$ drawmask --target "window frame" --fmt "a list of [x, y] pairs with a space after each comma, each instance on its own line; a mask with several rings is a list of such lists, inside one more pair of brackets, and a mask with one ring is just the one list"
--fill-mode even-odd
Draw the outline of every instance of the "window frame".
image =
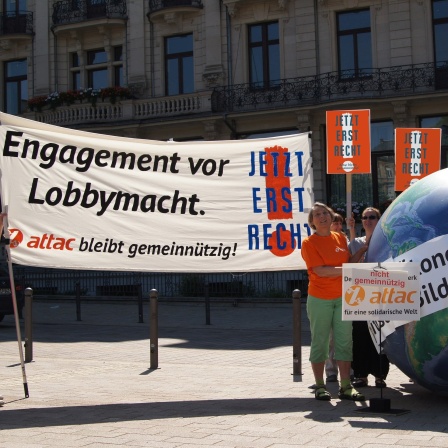
[[[249, 72], [249, 83], [252, 89], [269, 89], [278, 87], [281, 80], [280, 71], [278, 79], [271, 79], [271, 67], [273, 63], [280, 67], [280, 36], [279, 21], [271, 21], [254, 24], [249, 24], [247, 29], [248, 37], [248, 50]], [[261, 50], [262, 80], [255, 79], [255, 76], [253, 72], [253, 56], [254, 50], [260, 48]], [[252, 41], [251, 39], [252, 31], [255, 27], [261, 27], [261, 41]], [[269, 28], [272, 24], [277, 26], [277, 38], [269, 38]], [[271, 61], [271, 56], [270, 51], [273, 47], [277, 47], [277, 61]]]
[[[341, 80], [351, 80], [364, 78], [372, 76], [371, 70], [373, 67], [372, 42], [372, 32], [370, 8], [363, 8], [363, 9], [340, 11], [336, 13], [337, 52], [339, 76]], [[369, 17], [369, 26], [367, 27], [352, 28], [345, 30], [340, 30], [340, 18], [344, 15], [356, 13], [364, 13], [368, 11]], [[341, 43], [341, 38], [346, 36], [353, 36], [353, 69], [342, 68], [342, 51], [344, 47]], [[362, 68], [359, 66], [360, 62], [359, 59], [360, 53], [359, 46], [360, 36], [369, 33], [370, 55], [370, 67]]]
[[[448, 53], [446, 59], [439, 61], [437, 57], [437, 45], [438, 41], [436, 38], [436, 27], [439, 25], [448, 25], [448, 16], [440, 18], [435, 18], [435, 4], [441, 2], [446, 2], [448, 7], [448, 0], [432, 0], [431, 4], [432, 22], [433, 43], [434, 61], [437, 68], [438, 62], [445, 62], [444, 66], [446, 66], [446, 63], [448, 60]], [[447, 49], [448, 52], [448, 46]]]
[[[73, 90], [81, 90], [85, 87], [82, 86], [83, 82], [86, 84], [87, 88], [99, 89], [114, 86], [124, 86], [123, 45], [112, 46], [109, 50], [102, 48], [98, 48], [86, 50], [81, 55], [77, 52], [71, 52], [69, 73], [70, 71], [70, 85]], [[94, 79], [95, 73], [105, 72], [107, 81], [105, 86], [94, 86]], [[101, 53], [105, 54], [106, 60], [100, 60], [100, 62], [95, 62], [95, 57]]]
[[[193, 93], [194, 89], [194, 38], [193, 33], [185, 33], [176, 35], [166, 36], [164, 42], [164, 58], [165, 80], [165, 96], [171, 96]], [[172, 39], [182, 38], [184, 37], [191, 37], [191, 50], [178, 52], [169, 53], [169, 40]], [[170, 69], [169, 64], [172, 61], [177, 61], [177, 89], [175, 93], [171, 91]], [[191, 77], [192, 88], [188, 90], [186, 82], [188, 73], [186, 73], [187, 67], [185, 67], [185, 62], [191, 58], [192, 72], [189, 74]]]
[[[16, 59], [7, 61], [3, 61], [4, 83], [4, 101], [3, 108], [5, 112], [12, 114], [21, 114], [25, 112], [27, 108], [28, 92], [28, 64], [27, 58]], [[14, 101], [17, 108], [17, 110], [11, 111], [8, 105], [10, 99], [8, 96], [8, 85], [12, 83], [17, 86], [17, 96]], [[20, 75], [8, 76], [8, 64], [12, 64], [14, 63], [25, 63], [25, 73]], [[21, 85], [25, 80], [25, 86]]]
[[8, 13], [14, 13], [18, 16], [20, 13], [24, 13], [27, 9], [27, 1], [25, 0], [16, 0], [14, 6], [14, 8], [11, 8], [11, 1], [9, 0], [3, 0], [3, 11], [9, 15], [7, 16], [12, 16]]

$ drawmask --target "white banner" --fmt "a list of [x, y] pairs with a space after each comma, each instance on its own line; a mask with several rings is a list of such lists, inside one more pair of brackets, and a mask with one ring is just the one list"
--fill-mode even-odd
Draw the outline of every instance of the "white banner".
[[309, 133], [264, 139], [206, 142], [165, 142], [133, 139], [83, 132], [48, 125], [1, 113], [0, 139], [2, 148], [0, 162], [2, 208], [8, 212], [12, 262], [24, 265], [55, 268], [163, 272], [241, 272], [306, 269], [300, 254], [301, 240], [311, 233], [307, 221], [308, 212], [314, 200]]
[[[420, 318], [427, 316], [448, 307], [448, 235], [443, 235], [432, 239], [394, 258], [387, 259], [384, 264], [388, 262], [396, 262], [406, 264], [410, 262], [419, 264], [420, 282], [419, 300], [420, 312]], [[386, 320], [384, 322], [378, 321], [369, 322], [369, 328], [373, 341], [377, 343], [380, 338], [380, 330], [382, 342], [398, 327], [414, 320], [416, 320], [411, 317], [408, 321]]]

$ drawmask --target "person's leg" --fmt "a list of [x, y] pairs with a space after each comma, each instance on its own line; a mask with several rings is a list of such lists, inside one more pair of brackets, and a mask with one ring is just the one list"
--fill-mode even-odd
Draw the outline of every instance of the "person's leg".
[[329, 301], [321, 299], [308, 295], [307, 302], [307, 312], [310, 324], [311, 338], [310, 360], [314, 374], [316, 387], [315, 396], [317, 400], [328, 400], [332, 397], [326, 390], [323, 376], [324, 374], [324, 367], [325, 361], [328, 357], [330, 331], [332, 318], [332, 307]]
[[369, 331], [367, 322], [360, 322], [360, 324], [363, 324], [365, 346], [364, 355], [368, 364], [368, 373], [375, 377], [375, 385], [378, 387], [386, 387], [385, 378], [386, 380], [389, 370], [390, 366], [388, 358], [385, 354], [379, 354], [375, 345], [373, 342]]
[[368, 376], [370, 372], [369, 365], [369, 356], [367, 356], [367, 351], [369, 342], [366, 338], [370, 339], [370, 335], [368, 332], [366, 321], [353, 321], [353, 357], [352, 366], [355, 379], [354, 384], [358, 387], [368, 386]]
[[331, 331], [330, 335], [329, 352], [329, 356], [325, 362], [325, 366], [326, 380], [328, 382], [335, 382], [337, 381], [338, 371], [338, 366], [336, 361], [334, 358], [334, 348], [333, 331]]
[[352, 358], [352, 321], [342, 321], [342, 299], [340, 298], [333, 301], [334, 304], [333, 328], [335, 351], [335, 357], [337, 361], [340, 373], [340, 383], [341, 387], [338, 396], [342, 399], [347, 399], [357, 401], [364, 401], [365, 397], [356, 390], [353, 387], [350, 380], [350, 370]]
[[307, 312], [310, 324], [311, 338], [311, 345], [309, 361], [313, 364], [322, 364], [322, 369], [317, 367], [315, 374], [317, 374], [316, 381], [323, 380], [324, 365], [325, 361], [328, 357], [330, 335], [332, 319], [332, 306], [331, 301], [321, 299], [308, 295], [307, 302]]

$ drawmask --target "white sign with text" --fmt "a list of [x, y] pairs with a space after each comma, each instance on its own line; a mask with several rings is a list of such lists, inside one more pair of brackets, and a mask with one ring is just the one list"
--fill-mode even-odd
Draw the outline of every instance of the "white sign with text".
[[404, 263], [390, 262], [382, 263], [343, 264], [343, 287], [342, 320], [359, 321], [380, 320], [409, 321], [420, 320], [420, 304], [419, 267], [418, 263]]

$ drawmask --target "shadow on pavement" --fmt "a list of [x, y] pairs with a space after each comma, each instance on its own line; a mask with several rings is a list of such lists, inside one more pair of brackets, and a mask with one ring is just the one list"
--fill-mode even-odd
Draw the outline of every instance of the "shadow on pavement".
[[[176, 418], [186, 418], [241, 415], [281, 414], [310, 411], [305, 417], [318, 422], [338, 422], [348, 417], [361, 417], [355, 410], [362, 403], [337, 402], [335, 406], [329, 402], [317, 402], [313, 399], [292, 398], [270, 398], [182, 401], [159, 402], [149, 403], [120, 403], [86, 406], [76, 406], [11, 410], [3, 408], [1, 412], [3, 430], [93, 424], [142, 420], [154, 420]], [[446, 432], [446, 425], [433, 420], [434, 412], [446, 410], [446, 402], [436, 399], [433, 404], [431, 414], [422, 414], [418, 421], [412, 419], [412, 431], [425, 431]], [[406, 417], [382, 414], [383, 422], [374, 421], [356, 420], [349, 422], [353, 427], [367, 428], [380, 425], [384, 428], [395, 429], [403, 429], [407, 422]], [[400, 401], [400, 407], [406, 408], [406, 396]], [[414, 401], [416, 397], [409, 397], [409, 401]]]

